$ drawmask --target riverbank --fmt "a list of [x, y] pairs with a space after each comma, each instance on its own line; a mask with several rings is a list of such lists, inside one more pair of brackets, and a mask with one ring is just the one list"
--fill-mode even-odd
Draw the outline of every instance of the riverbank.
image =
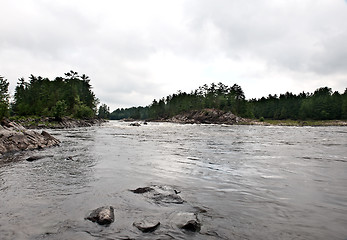
[[256, 119], [251, 119], [239, 117], [232, 113], [214, 109], [205, 109], [200, 111], [196, 110], [185, 113], [180, 114], [170, 118], [165, 119], [161, 119], [158, 121], [186, 124], [216, 124], [239, 125], [250, 125], [273, 126], [347, 126], [347, 120], [289, 120], [291, 119], [283, 120], [278, 120], [264, 119], [260, 120]]
[[21, 125], [17, 123], [4, 120], [1, 122], [0, 129], [0, 157], [2, 154], [26, 150], [40, 149], [59, 145], [60, 141], [49, 134], [45, 131], [38, 133], [37, 131], [29, 130], [25, 128]]
[[345, 120], [273, 120], [267, 119], [263, 121], [251, 119], [247, 119], [246, 123], [245, 121], [240, 124], [247, 125], [252, 125], [273, 126], [313, 126], [311, 127], [318, 126], [347, 126], [347, 121]]
[[48, 117], [43, 117], [31, 116], [33, 117], [28, 117], [12, 118], [11, 120], [19, 124], [28, 129], [62, 129], [67, 128], [86, 127], [90, 127], [94, 125], [99, 125], [105, 122], [107, 120], [94, 118], [95, 119], [76, 119], [68, 117], [64, 117], [59, 120], [54, 119], [56, 118]]

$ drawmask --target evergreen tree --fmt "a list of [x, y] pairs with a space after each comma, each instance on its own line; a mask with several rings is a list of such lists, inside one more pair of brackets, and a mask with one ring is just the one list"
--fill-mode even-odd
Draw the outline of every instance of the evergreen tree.
[[13, 113], [19, 115], [29, 115], [52, 116], [58, 119], [64, 116], [74, 116], [80, 118], [91, 118], [95, 116], [96, 112], [96, 108], [98, 101], [91, 89], [89, 77], [84, 74], [79, 76], [77, 72], [72, 71], [65, 73], [65, 77], [57, 77], [52, 81], [47, 78], [31, 75], [29, 78], [29, 82], [25, 82], [24, 78], [20, 78], [17, 84], [15, 91], [13, 109]]
[[105, 104], [102, 104], [99, 108], [98, 113], [98, 117], [102, 119], [109, 119], [110, 115], [110, 111], [109, 107]]
[[4, 117], [8, 116], [9, 110], [9, 99], [8, 88], [9, 84], [5, 78], [1, 76], [0, 77], [0, 119], [1, 121]]

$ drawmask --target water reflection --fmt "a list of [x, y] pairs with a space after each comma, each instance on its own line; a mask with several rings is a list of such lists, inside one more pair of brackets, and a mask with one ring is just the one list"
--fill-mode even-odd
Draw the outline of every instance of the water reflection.
[[[61, 146], [40, 151], [25, 152], [3, 158], [0, 162], [0, 193], [2, 197], [0, 225], [1, 239], [344, 239], [347, 235], [347, 182], [346, 129], [339, 127], [329, 127], [316, 128], [202, 125], [181, 125], [166, 123], [153, 123], [139, 127], [131, 127], [122, 122], [111, 122], [101, 127], [84, 128], [52, 131], [62, 142]], [[140, 196], [136, 196], [128, 190], [151, 185], [166, 185], [180, 190], [180, 195], [186, 202], [181, 205], [158, 205]], [[91, 210], [104, 205], [113, 205], [116, 210], [116, 222], [106, 228], [84, 220], [85, 215]], [[174, 222], [176, 212], [191, 212], [198, 213], [203, 225], [200, 233], [188, 234], [178, 229]], [[161, 227], [153, 233], [145, 235], [132, 226], [132, 222], [151, 216], [161, 222]], [[28, 155], [42, 155], [47, 156], [35, 162], [24, 161]]]

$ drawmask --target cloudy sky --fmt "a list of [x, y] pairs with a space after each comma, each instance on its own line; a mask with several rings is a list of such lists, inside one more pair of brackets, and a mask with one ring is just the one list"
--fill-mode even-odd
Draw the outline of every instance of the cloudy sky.
[[271, 94], [279, 94], [288, 91], [295, 93], [311, 92], [320, 87], [327, 86], [342, 93], [347, 86], [347, 2], [343, 0], [163, 0], [58, 0], [0, 0], [0, 75], [8, 79], [12, 95], [18, 78], [23, 77], [27, 79], [32, 74], [53, 79], [71, 70], [88, 75], [96, 95], [102, 103], [106, 103], [113, 110], [119, 107], [142, 106], [149, 105], [154, 98], [158, 99], [181, 90], [189, 92], [204, 84], [223, 82], [227, 85], [239, 84], [245, 92], [246, 98], [257, 98]]

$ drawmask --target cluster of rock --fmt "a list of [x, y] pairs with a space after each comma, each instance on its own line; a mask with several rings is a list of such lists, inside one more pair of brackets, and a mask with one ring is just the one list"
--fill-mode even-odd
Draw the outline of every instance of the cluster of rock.
[[[158, 186], [154, 185], [149, 187], [141, 187], [130, 191], [136, 194], [140, 194], [148, 199], [153, 201], [157, 204], [183, 204], [184, 200], [178, 195], [181, 192], [167, 186]], [[199, 232], [201, 228], [201, 223], [199, 219], [197, 213], [185, 212], [178, 212], [172, 219], [178, 228], [186, 231], [193, 232]], [[111, 206], [105, 206], [96, 209], [91, 212], [86, 218], [86, 219], [97, 223], [101, 225], [108, 225], [115, 221], [114, 212], [114, 208]], [[160, 222], [154, 219], [149, 220], [147, 219], [141, 219], [143, 220], [133, 222], [133, 226], [145, 233], [155, 231], [161, 224]]]
[[0, 127], [0, 152], [1, 154], [23, 150], [39, 149], [58, 145], [61, 142], [55, 138], [45, 131], [40, 132], [42, 133], [35, 132], [37, 131], [28, 130], [21, 125], [17, 123], [13, 122], [3, 121]]
[[27, 128], [32, 129], [40, 129], [44, 128], [59, 129], [69, 128], [84, 127], [91, 127], [91, 126], [100, 124], [105, 122], [107, 120], [94, 118], [95, 119], [77, 119], [66, 117], [64, 117], [60, 119], [56, 119], [52, 117], [31, 118], [29, 117], [30, 118], [20, 119], [16, 120], [16, 122]]
[[210, 124], [237, 124], [244, 121], [245, 120], [241, 118], [230, 112], [226, 112], [221, 110], [213, 109], [206, 109], [202, 110], [195, 110], [185, 113], [177, 115], [168, 120], [177, 123], [188, 123], [192, 124], [194, 123], [199, 124], [203, 123]]

